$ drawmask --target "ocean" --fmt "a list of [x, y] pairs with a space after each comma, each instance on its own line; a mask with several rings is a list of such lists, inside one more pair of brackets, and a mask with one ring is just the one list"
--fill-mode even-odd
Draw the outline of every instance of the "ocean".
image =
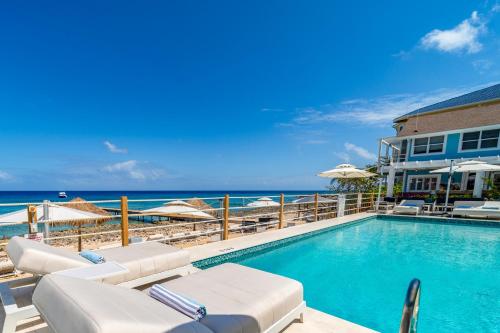
[[[282, 193], [289, 196], [286, 201], [294, 200], [294, 196], [304, 194], [325, 193], [325, 191], [65, 191], [68, 197], [65, 199], [58, 198], [58, 191], [0, 191], [0, 204], [11, 203], [39, 203], [48, 200], [52, 202], [66, 202], [78, 197], [88, 201], [113, 200], [119, 200], [121, 196], [127, 196], [129, 200], [148, 199], [168, 199], [201, 198], [208, 204], [216, 208], [220, 207], [221, 203], [220, 199], [205, 199], [208, 198], [220, 198], [227, 194], [233, 197], [230, 202], [231, 206], [243, 206], [256, 199], [242, 198], [240, 197], [249, 197], [278, 196]], [[0, 225], [0, 238], [9, 237], [24, 233], [26, 229], [26, 225]], [[157, 201], [148, 201], [146, 202], [129, 202], [129, 209], [146, 209], [160, 206], [165, 202]], [[0, 215], [26, 208], [25, 204], [16, 206], [0, 206]], [[119, 202], [115, 203], [103, 203], [97, 205], [103, 207], [119, 207]], [[276, 197], [274, 200], [279, 201]], [[42, 227], [41, 223], [38, 227]]]

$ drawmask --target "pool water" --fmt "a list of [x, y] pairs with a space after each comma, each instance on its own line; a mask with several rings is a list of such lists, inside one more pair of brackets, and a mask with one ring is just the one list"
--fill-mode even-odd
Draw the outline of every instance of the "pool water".
[[417, 277], [422, 281], [422, 289], [418, 333], [461, 332], [500, 332], [500, 227], [418, 222], [409, 220], [385, 219], [379, 217], [345, 228], [330, 231], [249, 257], [230, 260], [241, 264], [297, 279], [304, 284], [305, 298], [309, 306], [381, 332], [397, 332], [407, 287], [412, 278]]

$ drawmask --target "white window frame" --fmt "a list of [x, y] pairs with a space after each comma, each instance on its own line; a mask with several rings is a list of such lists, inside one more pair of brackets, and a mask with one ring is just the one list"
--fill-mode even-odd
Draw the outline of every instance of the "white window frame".
[[[460, 153], [474, 152], [483, 151], [498, 150], [500, 147], [500, 134], [496, 147], [484, 148], [480, 148], [481, 143], [482, 139], [483, 131], [498, 130], [500, 129], [500, 128], [496, 127], [498, 128], [491, 128], [474, 130], [470, 130], [468, 129], [460, 133], [460, 137], [458, 151]], [[478, 141], [478, 148], [474, 149], [469, 149], [463, 150], [462, 147], [464, 134], [468, 133], [472, 133], [473, 132], [479, 132], [480, 134]]]
[[[448, 137], [448, 135], [444, 134], [439, 134], [435, 135], [433, 134], [431, 135], [413, 138], [411, 140], [411, 146], [409, 150], [410, 156], [414, 157], [425, 156], [439, 155], [446, 154], [446, 149]], [[443, 136], [444, 138], [443, 144], [443, 148], [442, 152], [429, 152], [430, 142], [430, 138], [432, 137], [436, 137], [439, 136]], [[427, 146], [426, 153], [416, 154], [414, 154], [415, 142], [416, 139], [425, 139], [423, 138], [427, 138]], [[408, 154], [408, 149], [407, 151], [407, 156]]]
[[[427, 175], [409, 175], [407, 178], [407, 184], [406, 192], [415, 193], [427, 192], [429, 193], [433, 191], [439, 191], [440, 186], [441, 182], [441, 175], [438, 174], [434, 175], [429, 174]], [[411, 183], [414, 178], [423, 178], [421, 179], [430, 178], [436, 178], [436, 189], [424, 190], [425, 189], [420, 190], [414, 189], [416, 190], [410, 190]]]

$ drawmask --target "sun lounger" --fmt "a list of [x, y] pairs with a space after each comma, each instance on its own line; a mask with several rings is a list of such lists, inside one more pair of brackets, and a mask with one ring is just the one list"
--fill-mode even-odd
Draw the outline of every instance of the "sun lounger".
[[291, 279], [235, 264], [225, 264], [163, 283], [167, 289], [205, 305], [207, 312], [207, 316], [197, 322], [149, 296], [146, 290], [141, 292], [116, 286], [51, 274], [44, 277], [35, 290], [33, 297], [34, 304], [53, 332], [92, 333], [130, 332], [173, 333], [187, 332], [210, 333], [255, 333], [259, 332], [272, 333], [280, 332], [294, 320], [302, 317], [305, 307], [302, 284]]
[[424, 200], [402, 200], [400, 204], [394, 207], [393, 212], [393, 213], [398, 214], [410, 214], [417, 215], [421, 213], [424, 205], [425, 204]]
[[454, 208], [452, 212], [452, 216], [472, 217], [495, 218], [500, 218], [500, 201], [456, 201], [454, 204]]
[[[0, 296], [6, 315], [2, 332], [13, 332], [16, 324], [19, 320], [36, 316], [37, 312], [32, 305], [18, 307], [13, 296], [13, 289], [23, 285], [27, 286], [36, 284], [41, 275], [73, 269], [92, 267], [96, 265], [76, 253], [70, 251], [20, 237], [12, 237], [7, 246], [7, 252], [17, 270], [36, 275], [32, 278], [26, 278], [0, 283]], [[117, 247], [93, 251], [105, 258], [106, 262], [117, 263], [123, 269], [116, 274], [109, 274], [96, 277], [99, 281], [131, 288], [162, 280], [169, 277], [188, 274], [197, 270], [191, 265], [189, 252], [167, 245], [155, 242], [148, 242], [129, 245], [125, 247]]]
[[[114, 284], [121, 284], [131, 287], [139, 286], [168, 277], [170, 272], [170, 276], [188, 273], [191, 267], [189, 252], [167, 245], [156, 242], [144, 242], [122, 247], [117, 247], [93, 251], [104, 257], [106, 261], [114, 261], [126, 267], [129, 271], [124, 274], [106, 279], [103, 282]], [[7, 246], [7, 252], [17, 270], [38, 275], [43, 275], [66, 269], [88, 266], [93, 264], [76, 253], [70, 251], [20, 237], [12, 237]]]

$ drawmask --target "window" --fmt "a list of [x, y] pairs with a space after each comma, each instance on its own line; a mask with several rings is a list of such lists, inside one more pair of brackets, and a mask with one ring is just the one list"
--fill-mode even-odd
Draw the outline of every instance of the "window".
[[427, 192], [436, 191], [438, 188], [438, 184], [439, 176], [409, 176], [409, 191], [412, 192]]
[[462, 141], [461, 150], [469, 150], [486, 149], [497, 148], [498, 146], [499, 137], [500, 133], [500, 129], [495, 129], [493, 130], [487, 130], [471, 132], [463, 133], [462, 137]]
[[418, 138], [414, 139], [413, 152], [414, 155], [434, 153], [442, 153], [444, 149], [444, 136], [434, 136], [432, 137]]

